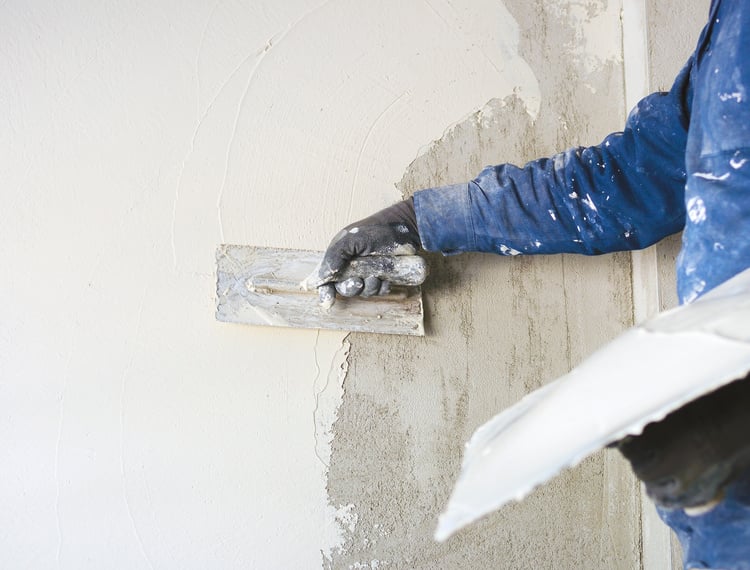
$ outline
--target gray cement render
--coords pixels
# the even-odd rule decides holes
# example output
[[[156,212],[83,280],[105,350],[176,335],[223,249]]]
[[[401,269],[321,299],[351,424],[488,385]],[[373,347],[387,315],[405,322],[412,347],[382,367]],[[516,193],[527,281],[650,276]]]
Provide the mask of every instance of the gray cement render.
[[[640,506],[637,481],[615,451],[602,451],[533,493],[527,500],[500,510],[440,545],[432,540],[436,519],[447,499],[459,469],[463,443],[479,425],[532,390],[566,372],[588,354],[632,324],[630,257],[624,254],[587,258],[571,256],[509,257],[471,254],[452,257],[430,256],[432,275],[424,286],[427,338],[383,337],[353,333],[344,396],[335,427],[327,489],[333,506],[353,505],[344,545],[324,567],[335,569],[365,568],[422,569],[506,568],[513,569],[640,569]],[[487,102],[486,107],[452,128],[409,166],[398,186],[406,196],[421,188],[470,180],[485,164],[525,161],[576,145],[596,144],[608,132],[620,129],[625,115],[622,62],[610,61],[591,73],[574,62],[575,30],[569,18],[550,15],[543,2],[507,1],[523,32],[520,49],[541,83],[542,101],[539,117],[532,121],[520,100],[512,96]],[[675,246],[674,239],[660,250],[665,283]],[[606,2],[590,2],[592,11],[601,8]]]

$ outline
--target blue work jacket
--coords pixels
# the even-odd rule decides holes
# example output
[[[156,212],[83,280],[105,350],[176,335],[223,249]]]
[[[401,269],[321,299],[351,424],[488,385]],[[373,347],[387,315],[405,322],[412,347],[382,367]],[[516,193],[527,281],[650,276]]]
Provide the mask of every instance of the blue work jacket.
[[[504,255],[570,253],[595,254],[644,248],[684,228],[682,249],[677,264],[679,301],[687,303],[750,266],[750,50],[750,2],[727,0],[712,2],[710,21],[701,34],[697,47],[668,92],[653,93],[640,101],[630,114],[623,131],[609,135],[597,146],[572,148],[553,157],[534,160],[521,167],[505,163],[488,167],[469,183],[417,191],[414,198],[419,232],[425,250],[452,253],[471,251],[492,252]]]

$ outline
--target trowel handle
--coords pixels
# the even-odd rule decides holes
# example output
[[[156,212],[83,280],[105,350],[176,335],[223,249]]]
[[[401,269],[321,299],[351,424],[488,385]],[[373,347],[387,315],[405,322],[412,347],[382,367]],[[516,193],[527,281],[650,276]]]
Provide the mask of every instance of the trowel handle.
[[[415,255],[373,255],[354,258],[343,272],[339,280],[343,280],[354,277],[363,278],[373,276],[389,281],[392,285],[401,286],[417,286],[423,283],[429,273],[428,265],[422,257]]]

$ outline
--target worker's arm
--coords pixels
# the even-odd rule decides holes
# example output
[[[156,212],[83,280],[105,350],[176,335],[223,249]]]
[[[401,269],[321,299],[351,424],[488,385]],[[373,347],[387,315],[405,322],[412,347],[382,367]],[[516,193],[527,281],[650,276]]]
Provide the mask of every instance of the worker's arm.
[[[689,63],[678,77],[670,92],[653,94],[643,99],[631,113],[623,132],[610,135],[599,146],[572,149],[550,158],[533,161],[521,168],[508,164],[486,168],[473,182],[418,191],[414,197],[383,210],[342,230],[332,241],[312,285],[321,287],[321,300],[332,301],[338,276],[349,260],[360,255],[408,253],[422,246],[425,250],[452,253],[474,251],[504,254],[598,253],[643,248],[681,229],[684,223],[685,149],[689,106]],[[338,283],[335,290],[344,295],[371,294],[387,290],[377,279],[367,284],[360,280],[356,283]]]
[[[689,98],[688,65],[678,77],[671,92],[653,94],[642,100],[630,114],[623,132],[610,135],[599,145],[586,148],[574,148],[553,157],[532,161],[522,167],[506,164],[486,168],[471,182],[419,191],[414,196],[419,233],[424,249],[449,253],[476,251],[504,254],[599,253],[643,248],[681,229],[684,224],[685,147],[687,136]]]

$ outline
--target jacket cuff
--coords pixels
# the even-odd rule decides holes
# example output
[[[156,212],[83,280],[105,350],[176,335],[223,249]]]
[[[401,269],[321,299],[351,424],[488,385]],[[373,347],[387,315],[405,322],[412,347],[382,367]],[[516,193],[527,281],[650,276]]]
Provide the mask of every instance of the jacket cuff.
[[[475,250],[475,237],[471,216],[469,191],[467,183],[459,184],[432,188],[419,191],[414,194],[414,201],[418,230],[423,248],[427,251],[439,251],[445,254],[457,253]]]

